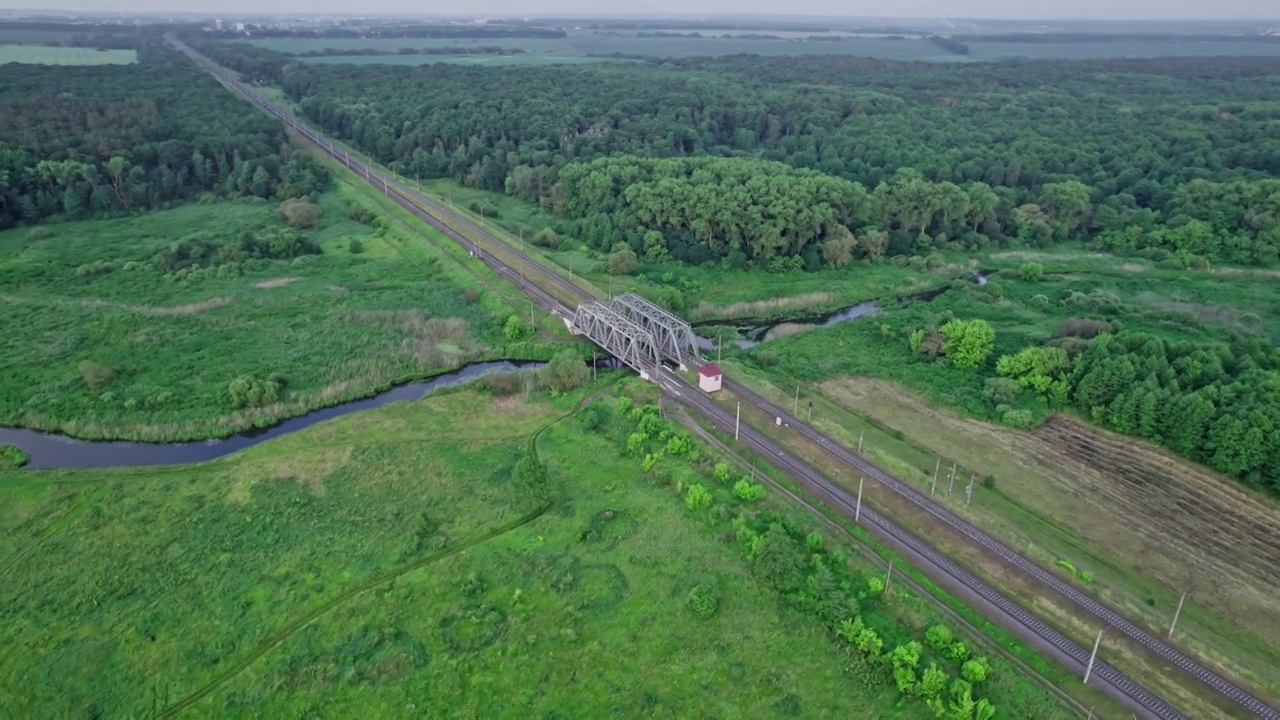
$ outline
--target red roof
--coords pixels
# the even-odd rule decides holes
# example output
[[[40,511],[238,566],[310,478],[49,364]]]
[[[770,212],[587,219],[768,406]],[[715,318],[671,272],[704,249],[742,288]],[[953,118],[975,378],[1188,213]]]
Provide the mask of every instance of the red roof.
[[[723,373],[716,363],[707,363],[700,367],[699,370],[700,375],[710,377],[721,376]]]

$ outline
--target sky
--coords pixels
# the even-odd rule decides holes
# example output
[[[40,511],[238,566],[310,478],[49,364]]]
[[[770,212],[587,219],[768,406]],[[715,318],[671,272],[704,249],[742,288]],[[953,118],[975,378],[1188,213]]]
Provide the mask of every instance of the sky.
[[[346,0],[107,0],[0,0],[0,9],[50,9],[129,12],[207,12],[225,15],[241,12],[302,13],[404,13],[436,15],[594,14],[637,14],[756,13],[775,14],[783,11],[797,15],[1041,19],[1280,19],[1280,3],[1275,0],[1069,0],[1057,4],[1027,0],[789,0],[783,5],[774,0],[628,0],[622,3],[599,0],[441,0],[363,0],[357,4]]]

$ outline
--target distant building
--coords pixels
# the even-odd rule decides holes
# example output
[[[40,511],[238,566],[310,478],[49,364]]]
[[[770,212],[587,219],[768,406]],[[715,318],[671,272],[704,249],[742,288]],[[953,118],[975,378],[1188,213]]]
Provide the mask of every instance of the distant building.
[[[707,393],[715,392],[721,389],[723,373],[716,363],[707,363],[698,368],[698,380],[699,388]]]
[[[223,20],[219,19],[215,19],[215,28],[220,31],[223,30]]]
[[[244,32],[245,28],[245,24],[242,22],[238,22],[234,25],[237,32]]]

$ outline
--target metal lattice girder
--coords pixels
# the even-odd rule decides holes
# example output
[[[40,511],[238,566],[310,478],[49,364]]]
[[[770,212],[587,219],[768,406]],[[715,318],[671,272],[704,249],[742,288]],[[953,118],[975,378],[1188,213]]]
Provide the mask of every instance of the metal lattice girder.
[[[573,320],[573,329],[583,334],[638,372],[647,374],[660,364],[655,342],[650,332],[602,303],[592,301],[579,306]]]
[[[697,337],[690,324],[662,308],[633,293],[629,293],[613,298],[612,307],[650,332],[657,343],[656,351],[661,356],[683,364],[688,359],[696,363],[700,359]]]

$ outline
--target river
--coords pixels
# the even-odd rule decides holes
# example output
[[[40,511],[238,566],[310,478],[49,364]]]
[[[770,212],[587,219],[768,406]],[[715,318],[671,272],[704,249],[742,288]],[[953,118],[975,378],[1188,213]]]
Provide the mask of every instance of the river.
[[[458,384],[491,372],[540,367],[544,363],[496,361],[468,365],[459,370],[422,381],[397,386],[371,397],[316,410],[269,427],[248,431],[222,439],[177,443],[155,443],[116,441],[86,441],[28,429],[0,428],[0,443],[20,447],[31,457],[27,468],[83,468],[140,466],[193,463],[211,460],[305,428],[320,422],[354,412],[376,408],[391,402],[418,399],[436,389]]]

